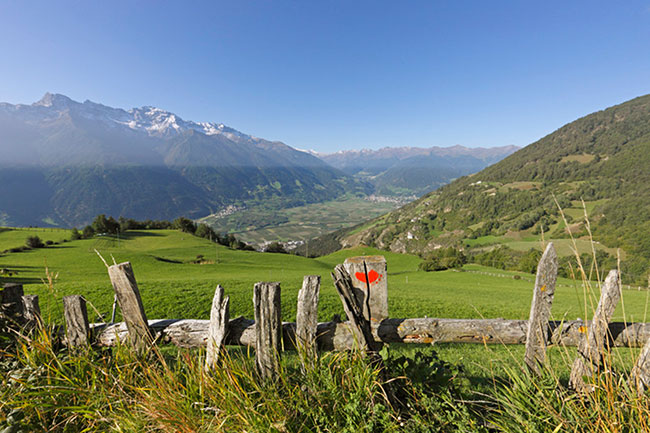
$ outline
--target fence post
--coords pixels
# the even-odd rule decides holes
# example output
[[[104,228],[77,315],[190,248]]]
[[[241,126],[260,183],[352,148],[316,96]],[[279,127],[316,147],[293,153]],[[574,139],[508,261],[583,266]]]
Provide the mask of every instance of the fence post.
[[[586,385],[584,381],[584,377],[593,375],[601,366],[602,362],[602,355],[609,328],[608,324],[619,300],[621,292],[619,275],[617,270],[611,270],[608,275],[603,285],[599,302],[595,314],[587,331],[587,335],[580,340],[578,347],[578,354],[572,367],[569,383],[570,387],[579,392],[587,391],[591,391],[592,387]]]
[[[225,341],[229,319],[229,297],[224,297],[224,290],[219,284],[216,288],[212,303],[208,331],[205,369],[209,370],[216,367],[221,353],[224,348]]]
[[[629,386],[632,388],[636,388],[638,395],[641,396],[645,393],[645,389],[650,385],[650,339],[648,339],[643,347],[631,372],[629,380]]]
[[[388,297],[387,274],[387,266],[386,259],[382,256],[360,256],[346,259],[343,264],[350,278],[358,304],[363,305],[363,314],[369,320],[379,321],[388,318]]]
[[[22,325],[24,320],[24,313],[22,299],[24,292],[22,284],[8,283],[5,284],[3,289],[0,293],[0,309],[5,316],[11,321],[18,325]]]
[[[296,321],[296,346],[301,356],[302,365],[304,370],[308,365],[312,366],[314,359],[317,354],[316,339],[318,320],[318,309],[320,286],[320,276],[314,275],[304,276],[302,287],[298,294]]]
[[[354,290],[352,280],[344,265],[339,264],[335,267],[334,271],[331,275],[343,305],[347,317],[350,323],[350,328],[354,338],[361,347],[371,352],[375,352],[380,347],[375,341],[371,331],[370,322],[363,313],[363,307],[364,301],[359,302]]]
[[[36,295],[23,295],[22,299],[24,318],[26,322],[26,326],[31,330],[37,327],[42,326],[42,320],[40,308],[39,303],[39,297]]]
[[[557,254],[552,243],[549,243],[538,265],[533,296],[528,324],[524,360],[529,369],[535,374],[539,374],[539,366],[544,363],[546,355],[546,349],[549,332],[549,321],[556,283],[558,270]]]
[[[276,377],[279,370],[279,353],[281,346],[282,329],[281,314],[281,292],[280,283],[274,282],[260,282],[255,284],[253,300],[254,306],[256,341],[256,365],[261,376],[266,379]]]
[[[64,315],[66,326],[66,337],[68,347],[72,349],[87,346],[89,343],[89,324],[87,312],[86,301],[82,296],[78,295],[63,296]]]
[[[108,267],[108,272],[125,322],[129,332],[129,339],[132,345],[139,351],[146,349],[153,342],[153,338],[150,332],[147,319],[142,302],[137,284],[131,264],[128,262],[114,265]]]

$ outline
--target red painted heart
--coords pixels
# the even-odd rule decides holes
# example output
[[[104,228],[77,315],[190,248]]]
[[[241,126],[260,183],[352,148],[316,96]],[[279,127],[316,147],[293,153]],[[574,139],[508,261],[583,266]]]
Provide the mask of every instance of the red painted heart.
[[[372,283],[378,279],[379,275],[375,270],[371,270],[368,274],[368,283]],[[365,273],[361,272],[356,272],[355,275],[357,279],[365,283],[366,283],[366,277]]]

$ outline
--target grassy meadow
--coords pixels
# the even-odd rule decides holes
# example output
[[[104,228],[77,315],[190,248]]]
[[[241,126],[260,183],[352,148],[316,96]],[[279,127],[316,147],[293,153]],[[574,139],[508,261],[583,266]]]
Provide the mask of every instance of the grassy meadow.
[[[526,319],[529,312],[534,275],[498,270],[468,263],[461,271],[418,272],[419,257],[388,252],[366,247],[348,249],[315,259],[292,255],[233,250],[176,230],[130,231],[120,238],[108,236],[65,242],[45,248],[0,255],[0,267],[18,271],[17,275],[3,280],[22,282],[27,293],[40,295],[43,311],[59,315],[58,306],[50,305],[51,295],[43,281],[46,269],[57,278],[54,286],[57,299],[66,294],[83,294],[101,314],[110,311],[113,295],[105,267],[95,249],[108,261],[131,261],[137,278],[147,313],[149,318],[190,318],[207,319],[215,285],[221,284],[231,298],[231,316],[243,315],[252,318],[252,286],[259,281],[280,281],[282,285],[284,321],[294,320],[297,295],[304,275],[321,275],[322,283],[319,320],[327,321],[335,314],[344,314],[329,274],[335,265],[352,256],[382,254],[388,261],[389,295],[389,309],[391,317],[501,318]],[[583,285],[561,278],[554,299],[553,315],[558,320],[585,317]],[[615,314],[615,320],[623,320],[623,309],[628,320],[641,321],[647,316],[648,291],[625,291],[622,304]],[[27,236],[37,234],[44,240],[62,240],[67,234],[62,230],[47,232],[11,229],[0,232],[0,251],[21,245]],[[597,303],[597,293],[592,293],[587,302],[589,312],[592,300]]]
[[[212,374],[203,374],[201,362],[205,350],[180,350],[164,348],[154,358],[143,361],[120,349],[88,354],[57,354],[47,336],[33,342],[31,351],[21,350],[15,356],[12,376],[0,391],[0,426],[23,426],[51,431],[278,431],[553,431],[557,425],[589,432],[589,423],[574,424],[598,405],[618,405],[614,415],[598,411],[597,423],[609,425],[614,417],[629,416],[642,423],[650,409],[646,399],[637,408],[620,396],[598,395],[593,402],[558,397],[557,390],[566,385],[576,348],[549,347],[550,370],[541,382],[532,381],[522,370],[524,346],[444,344],[434,346],[390,345],[385,372],[350,354],[323,354],[317,369],[301,371],[294,353],[283,356],[283,379],[274,385],[257,382],[254,363],[245,350],[231,349],[223,367]],[[70,235],[66,230],[0,229],[0,252],[20,246],[32,234],[57,243],[46,248],[0,254],[0,266],[19,273],[2,281],[23,282],[27,294],[39,294],[44,316],[61,321],[61,296],[80,293],[88,299],[90,320],[110,313],[113,296],[106,269],[95,249],[108,261],[131,261],[149,318],[208,318],[214,287],[220,283],[231,298],[231,317],[242,315],[252,318],[252,286],[257,281],[281,281],[284,320],[294,321],[296,299],[304,274],[322,275],[319,321],[344,313],[328,273],[349,256],[383,254],[388,263],[390,317],[504,318],[527,319],[535,276],[468,264],[461,269],[436,272],[417,271],[421,258],[364,247],[345,250],[314,259],[291,255],[233,250],[176,230],[129,231],[122,237],[98,236],[92,239],[62,242]],[[553,319],[574,319],[594,310],[599,293],[585,293],[582,283],[560,278],[553,305]],[[646,321],[649,291],[625,290],[613,320]],[[613,349],[612,365],[628,371],[640,349]],[[399,403],[387,401],[386,388],[398,396]],[[532,394],[543,411],[530,407]],[[44,282],[49,276],[54,279],[53,292]]]

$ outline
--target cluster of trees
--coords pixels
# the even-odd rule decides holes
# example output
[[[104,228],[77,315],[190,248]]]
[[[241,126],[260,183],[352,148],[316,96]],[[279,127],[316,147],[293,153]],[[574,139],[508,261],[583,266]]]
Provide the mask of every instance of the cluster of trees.
[[[437,271],[455,268],[460,268],[466,263],[471,262],[499,269],[524,272],[534,274],[542,254],[540,250],[532,249],[525,252],[513,250],[507,246],[503,245],[489,251],[481,252],[467,257],[461,249],[450,247],[437,250],[427,256],[420,264],[418,269],[426,271]],[[575,256],[563,257],[559,259],[558,274],[561,277],[581,279],[580,265],[584,268],[587,278],[596,278],[596,265],[600,270],[600,274],[617,267],[617,258],[604,251],[598,250],[595,257],[589,253],[580,254],[580,264]]]
[[[467,262],[467,258],[462,250],[451,247],[447,248],[441,248],[428,255],[426,259],[419,264],[419,269],[427,272],[444,270],[454,268],[460,268]]]
[[[108,234],[115,235],[126,232],[127,230],[150,229],[167,229],[174,228],[172,222],[161,220],[150,220],[138,221],[133,219],[121,217],[117,220],[111,216],[107,217],[104,213],[96,216],[92,223],[88,225],[80,232],[76,227],[72,229],[71,240],[90,238],[97,234]]]
[[[266,246],[264,250],[265,252],[278,253],[288,254],[282,243],[278,242],[272,242]]]
[[[526,252],[516,251],[504,245],[492,250],[476,254],[471,257],[471,261],[475,263],[500,269],[518,271],[535,274],[542,255],[541,251],[532,249]],[[608,270],[617,268],[617,258],[602,250],[596,250],[595,258],[591,253],[584,253],[579,256],[580,264],[576,256],[567,256],[559,259],[558,268],[558,276],[568,278],[581,278],[580,265],[584,268],[587,277],[595,278],[596,274],[595,270],[597,265],[601,274]]]
[[[198,224],[191,220],[185,217],[179,217],[173,221],[157,220],[152,220],[138,221],[133,219],[121,217],[117,220],[111,216],[100,214],[88,225],[80,232],[76,227],[72,229],[71,236],[71,240],[83,239],[87,239],[99,234],[117,235],[130,230],[157,229],[174,229],[213,241],[217,243],[234,249],[247,250],[254,250],[251,246],[244,243],[239,240],[232,234],[220,234],[215,232],[210,226],[202,223]]]
[[[239,240],[232,234],[218,234],[209,226],[203,223],[197,224],[185,217],[180,217],[171,222],[171,228],[183,231],[183,232],[207,239],[217,243],[234,249],[245,250],[254,250],[254,248],[247,244]]]

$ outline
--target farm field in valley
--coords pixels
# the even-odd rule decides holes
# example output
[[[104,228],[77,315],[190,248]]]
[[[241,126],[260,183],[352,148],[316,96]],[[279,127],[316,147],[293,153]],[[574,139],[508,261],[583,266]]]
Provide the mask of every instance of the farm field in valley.
[[[338,229],[352,226],[395,209],[400,205],[393,202],[378,202],[356,197],[346,197],[337,200],[277,210],[259,206],[241,210],[226,216],[219,217],[209,216],[199,220],[210,225],[218,232],[226,232],[235,234],[238,238],[247,243],[258,244],[274,241],[307,240]]]

